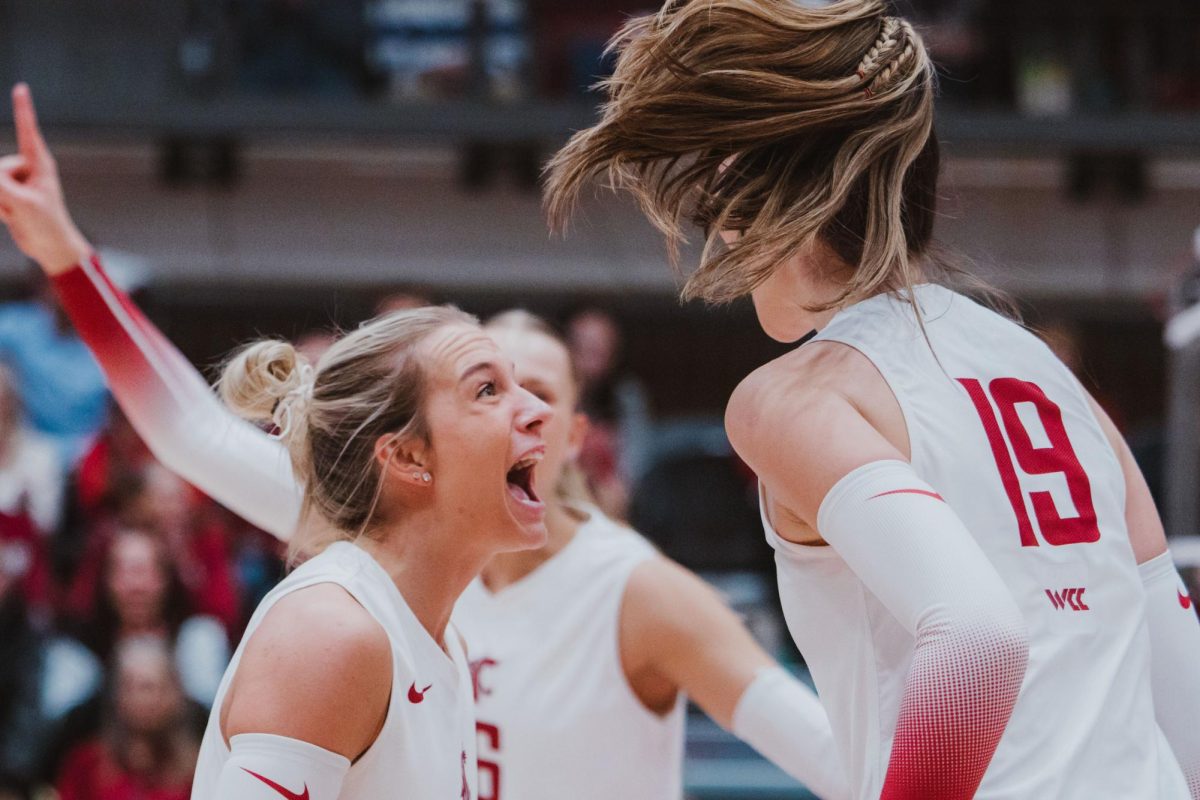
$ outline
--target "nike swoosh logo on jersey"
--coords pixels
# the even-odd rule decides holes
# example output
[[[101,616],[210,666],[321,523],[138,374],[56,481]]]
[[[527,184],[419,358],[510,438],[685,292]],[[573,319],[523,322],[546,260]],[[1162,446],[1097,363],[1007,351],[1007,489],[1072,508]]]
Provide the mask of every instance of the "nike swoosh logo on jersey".
[[[423,702],[425,693],[433,686],[429,685],[423,689],[418,691],[414,682],[410,687],[408,694],[408,699],[411,703],[416,704]]]
[[[287,800],[309,800],[309,792],[305,783],[303,793],[296,793],[289,790],[277,783],[263,776],[243,767],[244,771],[276,791]]]
[[[1178,598],[1180,606],[1185,610],[1190,609],[1192,605],[1192,601],[1190,597],[1177,589]]]

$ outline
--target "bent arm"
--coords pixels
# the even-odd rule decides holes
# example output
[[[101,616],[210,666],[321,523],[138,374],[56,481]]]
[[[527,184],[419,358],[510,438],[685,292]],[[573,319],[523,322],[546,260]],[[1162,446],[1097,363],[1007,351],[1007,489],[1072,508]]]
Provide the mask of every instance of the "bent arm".
[[[973,797],[989,765],[1015,705],[1025,673],[1029,645],[1024,620],[1009,591],[982,550],[949,506],[902,461],[885,461],[865,465],[838,482],[820,506],[817,528],[866,586],[915,638],[913,658],[905,683],[888,766],[881,795],[882,800],[929,798],[953,800]]]
[[[697,576],[665,558],[656,558],[637,567],[626,588],[621,619],[623,661],[635,685],[640,672],[650,671],[666,685],[686,694],[717,722],[825,800],[842,800],[850,796],[847,779],[837,756],[828,719],[814,692],[779,667],[760,647],[721,597]]]
[[[144,316],[128,297],[111,282],[96,257],[51,278],[63,307],[106,373],[112,392],[137,432],[163,464],[249,522],[285,540],[291,536],[299,516],[302,491],[293,473],[286,449],[266,433],[240,419],[220,403],[205,380]]]
[[[1195,723],[1200,717],[1200,671],[1179,666],[1200,664],[1200,620],[1175,568],[1161,520],[1145,480],[1126,442],[1104,411],[1092,399],[1092,407],[1122,467],[1126,488],[1126,524],[1146,594],[1146,618],[1151,647],[1151,680],[1156,719],[1182,768],[1192,797],[1200,800],[1200,727]]]
[[[765,484],[771,496],[831,545],[868,589],[915,639],[913,658],[902,695],[893,745],[881,795],[884,800],[967,800],[975,795],[1015,706],[1028,659],[1028,636],[1022,616],[1002,579],[959,518],[847,399],[834,392],[779,375],[743,383],[731,402],[729,416],[731,441]]]

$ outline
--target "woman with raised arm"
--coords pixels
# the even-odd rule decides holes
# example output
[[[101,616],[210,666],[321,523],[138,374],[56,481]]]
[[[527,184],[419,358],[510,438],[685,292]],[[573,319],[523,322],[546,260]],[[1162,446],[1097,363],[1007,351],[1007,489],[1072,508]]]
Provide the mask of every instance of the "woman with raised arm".
[[[726,427],[737,451],[759,475],[764,526],[775,551],[781,596],[790,630],[811,668],[857,798],[895,800],[1185,798],[1200,791],[1200,625],[1182,593],[1153,503],[1125,444],[1079,383],[1033,334],[935,281],[953,276],[932,257],[939,147],[933,130],[935,71],[918,32],[879,0],[804,4],[786,0],[671,0],[656,14],[630,21],[613,41],[616,63],[600,123],[577,134],[550,164],[546,203],[553,221],[563,226],[578,195],[598,176],[631,193],[674,246],[688,221],[705,232],[706,248],[684,294],[716,303],[751,295],[763,331],[782,343],[813,340],[746,377],[729,402]]]
[[[545,544],[544,506],[533,490],[533,470],[545,451],[541,432],[550,408],[517,385],[509,363],[471,317],[451,308],[428,308],[384,316],[341,338],[313,369],[285,342],[259,341],[235,355],[224,372],[223,392],[229,407],[248,419],[274,422],[304,491],[298,510],[295,483],[257,486],[262,504],[272,502],[271,487],[286,493],[283,516],[301,522],[292,541],[293,553],[310,557],[262,600],[219,688],[200,753],[193,800],[264,800],[272,797],[355,800],[391,797],[470,800],[475,794],[475,733],[470,672],[461,643],[448,624],[455,600],[497,552]],[[22,249],[48,272],[86,339],[134,372],[114,375],[119,395],[191,422],[191,403],[203,403],[209,392],[138,395],[136,376],[151,376],[144,359],[123,359],[147,342],[148,328],[122,325],[135,311],[107,281],[63,204],[53,161],[37,129],[28,90],[19,86],[15,94],[20,154],[0,161],[0,213]],[[250,426],[229,426],[230,436],[277,456]],[[152,349],[172,370],[182,368],[181,357],[154,342]],[[252,495],[240,493],[247,510],[254,511]]]
[[[630,800],[678,797],[682,791],[683,695],[687,694],[719,722],[827,800],[840,800],[849,794],[826,716],[812,692],[771,661],[730,611],[699,578],[657,554],[642,538],[605,518],[590,502],[572,464],[587,422],[576,412],[579,392],[567,349],[545,324],[528,315],[515,313],[497,318],[486,329],[515,363],[519,383],[555,410],[541,427],[546,443],[545,462],[538,467],[541,482],[558,490],[546,493],[548,543],[525,557],[495,558],[461,603],[454,620],[468,636],[481,718],[478,741],[487,753],[480,763],[481,799],[570,795],[578,800],[618,796]],[[277,440],[239,420],[215,399],[204,380],[111,283],[91,257],[55,281],[66,309],[105,369],[116,398],[159,459],[214,498],[285,540],[293,536],[302,493]],[[291,406],[275,408],[278,425],[290,431]],[[578,617],[580,625],[567,624],[567,610]]]

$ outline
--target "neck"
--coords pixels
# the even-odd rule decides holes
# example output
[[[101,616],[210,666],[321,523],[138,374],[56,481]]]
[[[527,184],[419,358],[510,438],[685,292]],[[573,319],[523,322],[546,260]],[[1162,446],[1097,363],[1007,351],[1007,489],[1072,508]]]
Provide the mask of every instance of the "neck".
[[[557,500],[552,500],[548,505],[546,519],[548,535],[547,544],[539,549],[498,554],[487,563],[481,575],[483,582],[490,591],[497,592],[521,580],[564,549],[573,539],[582,521],[580,515]]]
[[[479,573],[492,553],[461,547],[463,541],[481,541],[484,537],[464,535],[459,527],[441,523],[431,514],[406,521],[402,530],[394,529],[381,539],[361,539],[359,545],[374,558],[391,578],[407,604],[420,623],[438,643],[444,646],[445,631],[457,599]],[[450,545],[448,531],[454,531],[455,546]]]

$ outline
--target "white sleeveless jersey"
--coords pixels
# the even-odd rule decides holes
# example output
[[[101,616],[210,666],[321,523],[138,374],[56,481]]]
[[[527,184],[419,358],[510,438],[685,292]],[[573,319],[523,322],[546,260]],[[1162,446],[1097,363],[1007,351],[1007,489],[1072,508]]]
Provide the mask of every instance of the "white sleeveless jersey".
[[[522,580],[494,594],[476,580],[461,597],[452,619],[465,636],[475,682],[478,724],[479,800],[675,800],[680,797],[685,708],[682,699],[665,718],[651,713],[636,697],[626,679],[619,652],[619,615],[628,578],[636,566],[659,556],[645,539],[588,508],[589,519],[565,548]]]
[[[354,544],[339,541],[295,570],[267,595],[257,609],[223,679],[204,735],[191,800],[214,800],[218,778],[229,754],[218,722],[224,698],[248,640],[276,602],[291,592],[317,584],[332,583],[344,588],[383,627],[391,641],[394,677],[386,721],[371,748],[351,766],[338,800],[376,800],[398,796],[408,800],[472,800],[476,797],[475,732],[470,673],[457,633],[450,629],[445,637],[450,656],[437,643],[415,617],[389,576],[370,555]],[[355,681],[354,675],[345,675],[347,681]]]
[[[929,344],[916,323],[911,306],[889,296],[877,296],[839,312],[815,340],[848,344],[871,360],[891,387],[906,419],[915,471],[956,511],[1001,576],[1024,614],[1031,640],[1028,669],[1017,705],[976,797],[988,800],[1183,800],[1189,796],[1182,774],[1155,721],[1149,674],[1150,647],[1144,616],[1143,591],[1124,520],[1125,486],[1121,467],[1078,382],[1041,341],[1018,325],[945,288],[927,284],[916,289]],[[915,642],[830,547],[801,547],[778,538],[766,517],[763,522],[775,551],[781,599],[789,628],[810,668],[859,798],[878,798],[885,775],[905,681]]]

